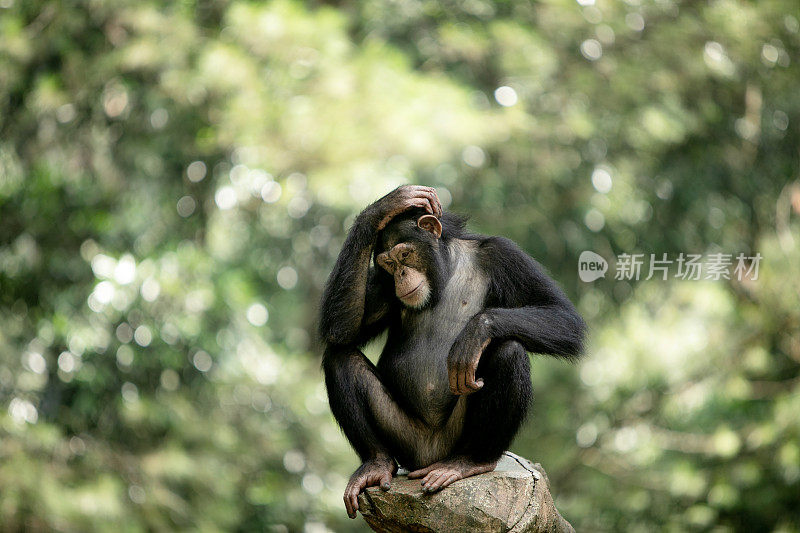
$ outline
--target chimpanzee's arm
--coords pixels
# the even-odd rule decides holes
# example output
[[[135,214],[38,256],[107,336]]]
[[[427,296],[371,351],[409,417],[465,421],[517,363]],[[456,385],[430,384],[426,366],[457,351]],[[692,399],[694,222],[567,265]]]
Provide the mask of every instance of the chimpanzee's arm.
[[[377,233],[377,217],[370,212],[371,205],[357,217],[346,239],[323,293],[319,326],[322,339],[329,344],[351,344],[355,339],[361,326],[365,311],[365,300],[369,280],[370,260]]]
[[[327,343],[339,345],[356,344],[364,341],[362,333],[376,334],[380,332],[379,323],[388,310],[389,298],[370,270],[370,261],[379,231],[396,215],[414,207],[422,207],[434,214],[441,215],[441,206],[433,188],[417,186],[401,186],[367,207],[356,219],[343,246],[323,293],[319,326],[321,338]]]
[[[482,351],[492,339],[514,339],[520,341],[527,351],[558,356],[573,360],[581,355],[586,325],[564,293],[544,271],[540,265],[526,254],[513,242],[505,238],[491,237],[482,242],[481,252],[485,267],[490,279],[485,309],[473,317],[466,325],[454,343],[448,359],[451,391],[458,394],[467,394],[480,389],[482,385],[481,381],[475,379],[475,373]]]

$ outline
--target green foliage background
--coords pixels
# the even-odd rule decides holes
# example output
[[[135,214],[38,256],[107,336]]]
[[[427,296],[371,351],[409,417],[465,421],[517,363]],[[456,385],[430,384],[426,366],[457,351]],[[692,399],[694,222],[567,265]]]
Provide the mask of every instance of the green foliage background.
[[[0,461],[0,521],[4,529],[341,531],[364,525],[347,520],[339,498],[356,460],[328,413],[313,326],[319,293],[354,213],[401,182],[434,185],[453,210],[471,214],[473,230],[509,236],[546,266],[576,302],[592,328],[588,356],[577,368],[539,357],[533,363],[534,413],[512,449],[545,465],[561,512],[582,531],[800,531],[800,181],[800,23],[796,0],[631,0],[453,1],[407,0],[323,3],[291,1],[0,0]],[[577,256],[586,249],[611,258],[620,253],[762,253],[758,280],[648,281],[578,281]]]

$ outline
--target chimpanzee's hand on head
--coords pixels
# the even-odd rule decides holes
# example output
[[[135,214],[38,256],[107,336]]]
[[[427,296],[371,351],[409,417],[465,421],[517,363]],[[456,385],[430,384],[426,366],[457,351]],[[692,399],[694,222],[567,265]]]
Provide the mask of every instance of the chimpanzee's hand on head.
[[[448,356],[448,371],[450,390],[452,394],[461,395],[466,395],[480,390],[484,384],[483,379],[476,379],[476,372],[481,355],[491,340],[489,333],[490,319],[484,314],[479,314],[469,321],[454,342]]]
[[[397,470],[397,466],[394,460],[389,457],[377,457],[363,463],[351,476],[343,496],[344,503],[349,517],[356,518],[356,513],[359,509],[358,500],[358,495],[367,487],[380,485],[381,489],[387,491],[390,489],[392,476]]]
[[[438,218],[442,216],[442,207],[434,188],[430,187],[414,185],[403,185],[394,190],[373,204],[378,221],[376,230],[380,231],[397,215],[415,207],[423,208]]]

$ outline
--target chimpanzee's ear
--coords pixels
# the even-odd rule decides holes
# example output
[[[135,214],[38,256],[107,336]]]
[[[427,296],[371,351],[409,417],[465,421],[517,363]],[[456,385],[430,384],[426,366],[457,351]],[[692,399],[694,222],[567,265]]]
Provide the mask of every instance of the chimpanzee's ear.
[[[424,230],[429,232],[438,239],[442,233],[442,227],[441,223],[438,218],[431,214],[427,214],[420,217],[417,222],[418,227]]]

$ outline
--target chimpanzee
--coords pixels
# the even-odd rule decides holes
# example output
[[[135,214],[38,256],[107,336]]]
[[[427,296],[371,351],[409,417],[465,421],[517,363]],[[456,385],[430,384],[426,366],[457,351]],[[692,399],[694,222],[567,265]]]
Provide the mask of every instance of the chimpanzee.
[[[326,346],[323,366],[331,410],[362,462],[348,482],[343,498],[349,517],[356,517],[359,492],[375,484],[387,491],[398,464],[410,470],[409,478],[421,478],[423,490],[434,492],[462,478],[492,470],[525,419],[532,393],[527,352],[544,353],[574,360],[581,354],[585,325],[568,298],[531,258],[509,239],[467,233],[464,218],[444,212],[433,187],[401,186],[366,208],[355,220],[328,281],[321,303],[320,334]],[[388,336],[377,366],[373,365],[358,348],[388,329]]]

